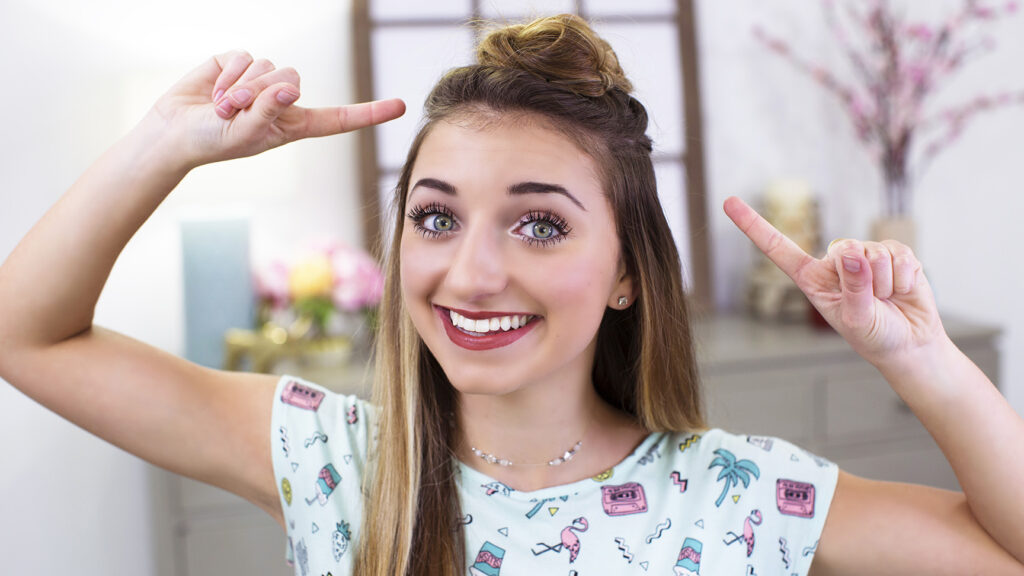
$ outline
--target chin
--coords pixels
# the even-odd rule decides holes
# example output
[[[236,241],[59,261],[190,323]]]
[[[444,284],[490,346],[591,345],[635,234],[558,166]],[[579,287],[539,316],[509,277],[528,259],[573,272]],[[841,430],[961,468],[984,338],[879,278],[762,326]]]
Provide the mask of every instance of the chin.
[[[452,374],[446,370],[445,372],[454,389],[461,394],[495,396],[503,396],[519,390],[522,386],[520,382],[510,381],[506,378],[498,380],[492,374],[477,376],[465,374]]]

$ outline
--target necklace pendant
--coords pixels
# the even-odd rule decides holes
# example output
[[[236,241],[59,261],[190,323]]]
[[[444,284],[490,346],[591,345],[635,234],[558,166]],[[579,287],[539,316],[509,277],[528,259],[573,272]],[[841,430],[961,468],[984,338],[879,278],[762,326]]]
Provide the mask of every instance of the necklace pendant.
[[[475,447],[471,447],[472,453],[490,464],[496,464],[504,467],[508,467],[514,465],[511,460],[504,458],[499,458],[492,454],[484,452]],[[578,441],[571,449],[565,452],[559,457],[547,462],[547,466],[558,466],[573,459],[576,454],[582,445],[582,441]]]

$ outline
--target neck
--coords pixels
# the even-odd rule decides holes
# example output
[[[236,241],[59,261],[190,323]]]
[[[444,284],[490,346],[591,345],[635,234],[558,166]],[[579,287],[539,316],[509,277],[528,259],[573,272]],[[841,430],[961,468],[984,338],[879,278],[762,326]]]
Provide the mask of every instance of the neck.
[[[456,448],[457,456],[468,465],[516,489],[531,490],[587,478],[608,469],[622,459],[641,441],[645,434],[632,418],[604,402],[589,381],[575,387],[565,386],[557,390],[541,386],[527,387],[505,395],[460,394],[458,407],[459,444]],[[474,447],[497,458],[510,460],[513,464],[508,467],[486,461],[471,451]],[[582,443],[571,459],[557,466],[546,465],[549,461],[563,456],[578,443]]]

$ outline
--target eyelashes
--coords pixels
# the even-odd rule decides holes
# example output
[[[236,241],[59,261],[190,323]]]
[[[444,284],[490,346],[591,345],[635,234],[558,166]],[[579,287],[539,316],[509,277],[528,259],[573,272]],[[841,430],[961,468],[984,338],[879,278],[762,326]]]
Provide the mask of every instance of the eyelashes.
[[[416,231],[428,238],[438,238],[450,232],[454,229],[455,222],[454,215],[447,207],[437,203],[431,203],[424,206],[415,206],[408,212],[407,217],[413,222]],[[437,229],[438,219],[441,219],[441,225],[448,224],[447,229]]]
[[[530,246],[549,246],[562,241],[572,232],[572,228],[564,218],[553,212],[544,210],[531,210],[519,219],[514,228],[516,235]],[[406,217],[413,223],[415,231],[427,238],[433,239],[445,237],[459,228],[454,214],[448,207],[439,203],[433,202],[425,205],[418,205],[411,208]]]

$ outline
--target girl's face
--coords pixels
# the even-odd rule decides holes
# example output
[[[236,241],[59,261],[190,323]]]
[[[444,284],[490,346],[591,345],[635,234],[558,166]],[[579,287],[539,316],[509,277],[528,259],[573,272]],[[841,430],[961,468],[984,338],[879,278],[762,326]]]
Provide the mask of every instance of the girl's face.
[[[415,327],[458,391],[465,393],[502,395],[530,386],[584,379],[589,383],[597,331],[606,308],[623,295],[633,300],[632,284],[622,264],[614,219],[601,187],[593,160],[570,140],[528,117],[489,123],[438,123],[424,140],[412,172],[401,244],[401,278],[404,301]]]

